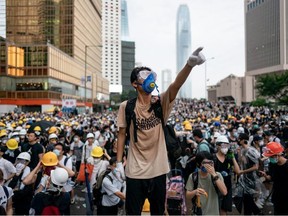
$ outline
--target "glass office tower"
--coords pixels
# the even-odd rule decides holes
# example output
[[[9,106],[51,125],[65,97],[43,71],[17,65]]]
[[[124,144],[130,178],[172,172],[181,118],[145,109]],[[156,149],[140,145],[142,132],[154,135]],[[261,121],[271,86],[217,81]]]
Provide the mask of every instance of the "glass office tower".
[[[191,33],[190,16],[189,9],[187,5],[180,5],[178,9],[177,16],[176,44],[177,54],[177,62],[176,60],[177,68],[177,74],[182,69],[191,53]],[[178,94],[178,97],[183,98],[192,98],[192,80],[190,75],[184,84],[181,88]]]

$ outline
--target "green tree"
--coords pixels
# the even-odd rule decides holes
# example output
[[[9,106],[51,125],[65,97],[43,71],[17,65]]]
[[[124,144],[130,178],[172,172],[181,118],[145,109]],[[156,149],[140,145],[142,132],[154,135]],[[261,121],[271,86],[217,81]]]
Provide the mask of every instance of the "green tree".
[[[252,107],[253,106],[258,107],[269,105],[265,102],[267,101],[263,98],[257,98],[257,99],[251,102]]]
[[[258,92],[259,96],[269,99],[274,99],[276,103],[288,105],[288,71],[284,72],[286,73],[276,74],[272,74],[261,76],[258,79],[256,84],[256,88]]]

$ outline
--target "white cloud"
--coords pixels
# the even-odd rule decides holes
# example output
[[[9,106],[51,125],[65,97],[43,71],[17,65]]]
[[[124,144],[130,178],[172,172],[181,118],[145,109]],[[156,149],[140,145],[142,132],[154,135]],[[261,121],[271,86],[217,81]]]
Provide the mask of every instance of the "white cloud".
[[[159,79],[161,79],[161,71],[168,68],[176,74],[176,22],[177,10],[180,4],[184,3],[188,5],[190,12],[191,33],[192,51],[199,46],[204,46],[203,54],[208,58],[214,57],[215,59],[207,61],[207,79],[209,79],[208,85],[216,84],[219,81],[232,73],[239,76],[243,76],[245,71],[244,46],[244,4],[242,0],[188,0],[184,1],[170,0],[127,0],[130,36],[135,41],[136,51],[136,62],[140,62],[158,72]],[[204,89],[205,83],[204,79],[205,67],[200,65],[194,69],[191,75],[193,79],[192,87],[193,97],[204,97],[205,93]]]

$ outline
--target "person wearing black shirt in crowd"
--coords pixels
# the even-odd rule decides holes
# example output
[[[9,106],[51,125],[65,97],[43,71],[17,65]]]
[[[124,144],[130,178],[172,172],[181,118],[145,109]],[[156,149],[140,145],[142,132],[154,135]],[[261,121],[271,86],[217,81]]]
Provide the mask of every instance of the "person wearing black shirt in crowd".
[[[273,181],[273,185],[272,202],[274,205],[274,215],[288,215],[288,207],[287,203],[288,197],[288,161],[287,159],[283,157],[283,153],[284,149],[282,145],[279,143],[275,142],[271,142],[267,144],[266,148],[266,152],[263,153],[263,156],[268,157],[270,162],[269,167],[269,172],[266,173],[261,171],[261,173],[267,180],[271,180]]]
[[[230,150],[229,152],[229,143],[228,138],[224,135],[220,135],[216,140],[217,152],[215,155],[214,159],[214,163],[215,171],[220,173],[223,177],[227,190],[227,195],[223,196],[219,203],[220,205],[220,215],[227,215],[227,212],[232,212],[232,182],[231,178],[232,172],[233,171],[237,174],[239,173],[240,169],[238,164],[234,156],[234,153]]]

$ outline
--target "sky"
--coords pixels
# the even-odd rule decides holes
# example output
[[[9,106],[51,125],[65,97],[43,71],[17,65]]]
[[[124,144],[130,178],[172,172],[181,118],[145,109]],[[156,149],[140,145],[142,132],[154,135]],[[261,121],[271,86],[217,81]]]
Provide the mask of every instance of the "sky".
[[[127,4],[130,36],[135,43],[135,61],[152,68],[157,73],[159,89],[163,91],[161,84],[161,71],[167,69],[171,69],[173,80],[176,75],[176,27],[177,11],[180,4],[187,4],[190,12],[191,34],[191,42],[192,48],[191,53],[200,46],[204,46],[203,53],[207,60],[206,63],[207,86],[214,85],[221,80],[232,74],[239,76],[244,76],[245,72],[245,62],[244,45],[245,41],[244,28],[244,0],[126,0]],[[190,75],[192,78],[192,98],[201,98],[205,97],[205,64],[195,67]]]

